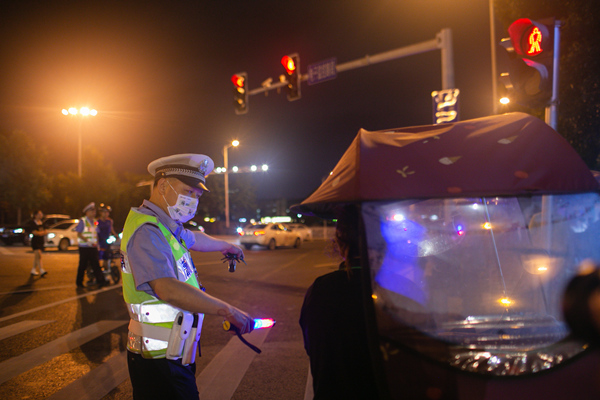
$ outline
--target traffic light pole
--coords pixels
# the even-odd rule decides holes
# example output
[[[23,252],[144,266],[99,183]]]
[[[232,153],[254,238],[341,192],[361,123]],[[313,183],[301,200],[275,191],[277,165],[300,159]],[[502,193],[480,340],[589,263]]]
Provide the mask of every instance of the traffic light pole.
[[[545,122],[555,130],[557,130],[558,99],[559,83],[559,65],[560,33],[561,21],[556,20],[554,26],[553,70],[552,83],[552,95],[549,106],[545,107]]]
[[[381,53],[374,55],[368,55],[363,58],[337,65],[336,70],[338,73],[383,62],[439,49],[441,50],[442,82],[442,89],[449,89],[454,88],[454,77],[453,58],[451,29],[445,28],[437,34],[435,39]],[[303,75],[303,80],[307,79],[307,75]]]
[[[338,73],[355,69],[387,61],[435,50],[441,50],[442,84],[442,89],[453,89],[455,84],[454,77],[452,37],[451,29],[444,28],[437,34],[435,39],[430,40],[404,47],[373,55],[367,55],[362,58],[336,65],[336,72]],[[282,81],[274,83],[270,83],[270,79],[264,82],[269,82],[261,87],[248,91],[248,96],[266,92],[286,86],[288,81]],[[308,80],[308,74],[300,74],[299,79],[300,82]]]

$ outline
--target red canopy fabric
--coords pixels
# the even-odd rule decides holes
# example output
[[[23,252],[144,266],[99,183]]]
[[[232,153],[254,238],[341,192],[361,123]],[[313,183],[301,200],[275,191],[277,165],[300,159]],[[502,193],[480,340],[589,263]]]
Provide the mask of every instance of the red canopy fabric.
[[[538,118],[522,113],[511,113],[446,124],[420,126],[372,132],[361,129],[330,175],[315,192],[294,209],[300,212],[310,214],[322,214],[328,206],[339,203],[416,198],[503,196],[577,192],[599,190],[600,186],[584,162],[564,138]]]

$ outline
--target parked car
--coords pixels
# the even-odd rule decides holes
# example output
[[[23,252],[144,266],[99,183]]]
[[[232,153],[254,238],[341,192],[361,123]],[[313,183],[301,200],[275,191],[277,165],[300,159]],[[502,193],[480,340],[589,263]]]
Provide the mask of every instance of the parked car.
[[[64,251],[68,250],[69,246],[74,246],[78,244],[78,237],[75,229],[79,222],[79,219],[67,219],[59,222],[49,227],[45,239],[45,247],[51,248],[56,247],[60,251]]]
[[[0,238],[4,244],[9,245],[16,243],[23,243],[24,245],[28,244],[28,235],[26,225],[7,225],[3,227],[0,227]]]
[[[298,232],[288,229],[280,223],[270,223],[266,224],[247,225],[240,234],[240,244],[249,250],[254,245],[266,246],[269,250],[273,250],[277,247],[290,246],[297,248],[301,246],[302,238]]]
[[[297,232],[298,233],[299,233],[303,241],[311,241],[313,238],[312,233],[312,229],[311,229],[305,225],[300,223],[287,223],[283,225],[287,227],[287,228]]]
[[[72,219],[71,216],[64,214],[47,214],[49,215],[45,215],[42,221],[48,227],[52,226],[62,221]]]

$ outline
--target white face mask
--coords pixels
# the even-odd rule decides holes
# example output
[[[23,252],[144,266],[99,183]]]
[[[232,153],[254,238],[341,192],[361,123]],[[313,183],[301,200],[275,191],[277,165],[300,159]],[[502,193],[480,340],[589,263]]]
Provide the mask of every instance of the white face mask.
[[[178,197],[175,205],[170,206],[163,195],[170,217],[175,221],[181,223],[185,223],[192,219],[195,215],[197,210],[198,203],[198,199],[193,198],[182,194],[178,194]],[[171,185],[167,180],[172,190],[176,193],[178,193]]]

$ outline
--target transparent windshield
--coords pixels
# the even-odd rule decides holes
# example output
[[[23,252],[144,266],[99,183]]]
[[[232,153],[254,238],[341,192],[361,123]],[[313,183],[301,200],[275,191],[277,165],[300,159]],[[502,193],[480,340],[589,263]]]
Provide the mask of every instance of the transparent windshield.
[[[580,346],[543,351],[566,337],[568,332],[562,317],[560,303],[565,286],[576,273],[579,263],[588,257],[600,262],[600,201],[597,193],[547,196],[436,199],[363,204],[374,302],[380,334],[428,353],[430,346],[424,344],[424,337],[446,343],[453,350],[443,356],[435,355],[460,368],[499,374],[505,374],[532,351],[539,357],[551,357],[551,362],[544,364],[548,368],[582,350]],[[528,367],[521,372],[536,372]]]

